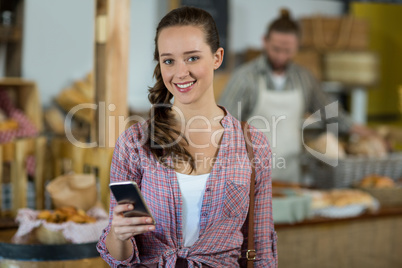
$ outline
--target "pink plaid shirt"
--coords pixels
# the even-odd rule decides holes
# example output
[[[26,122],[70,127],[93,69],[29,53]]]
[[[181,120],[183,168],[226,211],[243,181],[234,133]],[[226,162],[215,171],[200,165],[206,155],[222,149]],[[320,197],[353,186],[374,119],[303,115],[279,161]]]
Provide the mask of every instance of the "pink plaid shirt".
[[[182,203],[180,190],[174,170],[160,165],[147,148],[143,145],[145,138],[147,122],[134,124],[122,134],[117,141],[111,166],[110,182],[133,180],[139,185],[146,201],[156,221],[156,227],[155,231],[132,237],[133,253],[127,260],[119,261],[113,258],[109,253],[105,244],[105,239],[110,230],[113,209],[117,203],[111,194],[109,224],[105,229],[97,246],[102,258],[112,267],[134,267],[138,264],[157,264],[157,267],[175,267],[177,258],[183,258],[187,260],[189,268],[199,267],[203,264],[213,267],[238,267],[238,258],[243,240],[242,226],[246,219],[249,203],[249,189],[251,170],[251,164],[248,158],[240,122],[228,113],[221,121],[224,131],[216,161],[208,178],[202,204],[200,219],[200,230],[199,239],[190,247],[183,247],[182,220]],[[254,267],[277,267],[276,236],[272,217],[271,172],[271,152],[266,136],[251,126],[251,136],[255,157],[256,180],[255,201],[255,244],[257,256]],[[167,158],[167,164],[173,165],[172,158]]]

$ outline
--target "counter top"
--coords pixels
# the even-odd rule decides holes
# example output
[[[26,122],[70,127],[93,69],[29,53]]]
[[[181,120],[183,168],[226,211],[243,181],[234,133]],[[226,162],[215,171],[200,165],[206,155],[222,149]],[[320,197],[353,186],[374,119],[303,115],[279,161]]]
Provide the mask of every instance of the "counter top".
[[[315,225],[316,224],[324,224],[339,223],[343,223],[352,221],[367,220],[375,218],[386,217],[398,216],[402,217],[402,207],[389,207],[385,208],[382,208],[378,211],[374,213],[367,212],[361,215],[355,217],[343,218],[333,218],[315,217],[305,220],[301,222],[289,224],[287,223],[275,224],[275,229],[282,229],[298,227]]]

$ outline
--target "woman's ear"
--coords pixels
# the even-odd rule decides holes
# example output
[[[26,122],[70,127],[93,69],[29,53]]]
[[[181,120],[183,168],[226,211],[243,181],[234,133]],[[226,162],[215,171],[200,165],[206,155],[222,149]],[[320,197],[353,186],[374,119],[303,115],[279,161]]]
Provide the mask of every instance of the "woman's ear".
[[[216,52],[214,54],[214,70],[217,70],[221,65],[223,60],[224,54],[224,50],[221,46],[220,48],[218,48]]]

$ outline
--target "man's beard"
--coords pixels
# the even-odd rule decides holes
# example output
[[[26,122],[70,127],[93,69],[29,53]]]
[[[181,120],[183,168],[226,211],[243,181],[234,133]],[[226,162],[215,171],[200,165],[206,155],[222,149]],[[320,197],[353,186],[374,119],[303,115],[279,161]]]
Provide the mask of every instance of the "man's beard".
[[[289,64],[289,62],[285,64],[278,66],[280,65],[275,65],[270,59],[268,56],[267,59],[268,63],[273,71],[277,72],[281,72],[286,71],[287,68]]]

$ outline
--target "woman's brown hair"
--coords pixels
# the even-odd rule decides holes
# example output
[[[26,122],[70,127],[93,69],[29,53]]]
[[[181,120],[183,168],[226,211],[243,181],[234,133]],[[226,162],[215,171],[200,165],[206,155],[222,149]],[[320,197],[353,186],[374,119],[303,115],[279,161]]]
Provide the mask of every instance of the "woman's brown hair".
[[[291,18],[290,13],[288,9],[281,9],[280,12],[280,17],[275,20],[268,26],[267,31],[265,37],[268,38],[270,34],[274,31],[284,33],[289,33],[294,34],[298,36],[300,35],[300,31],[299,26],[296,21],[295,21]]]
[[[181,7],[171,11],[161,19],[157,27],[154,41],[155,43],[154,59],[157,63],[153,75],[156,80],[154,86],[149,89],[148,98],[152,105],[150,112],[150,119],[147,131],[148,131],[147,140],[145,145],[148,146],[151,152],[158,162],[166,166],[166,158],[170,156],[174,157],[186,163],[190,164],[191,169],[195,171],[195,161],[191,155],[178,140],[182,139],[188,144],[187,140],[181,132],[171,128],[175,124],[172,112],[172,106],[171,101],[173,96],[168,90],[163,82],[159,60],[158,39],[161,31],[166,28],[176,26],[193,26],[200,27],[204,33],[206,43],[209,45],[212,53],[216,52],[220,46],[219,41],[219,36],[215,22],[209,13],[201,9],[193,7]]]

